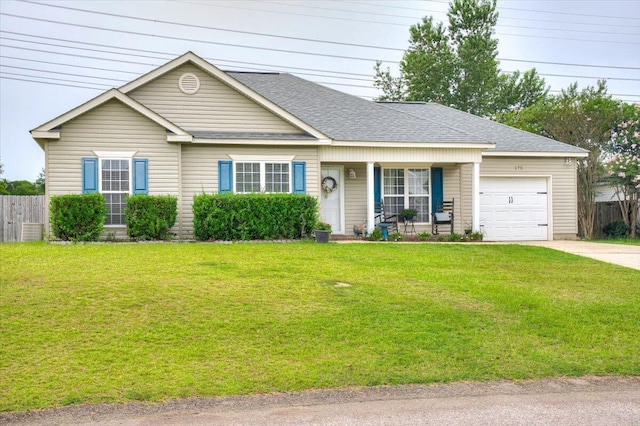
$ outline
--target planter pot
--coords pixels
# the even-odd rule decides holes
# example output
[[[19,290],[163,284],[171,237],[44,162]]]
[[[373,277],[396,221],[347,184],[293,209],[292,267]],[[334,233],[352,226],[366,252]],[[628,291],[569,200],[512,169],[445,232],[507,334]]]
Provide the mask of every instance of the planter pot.
[[[332,231],[320,230],[315,230],[314,232],[316,241],[319,243],[328,243],[331,232]]]

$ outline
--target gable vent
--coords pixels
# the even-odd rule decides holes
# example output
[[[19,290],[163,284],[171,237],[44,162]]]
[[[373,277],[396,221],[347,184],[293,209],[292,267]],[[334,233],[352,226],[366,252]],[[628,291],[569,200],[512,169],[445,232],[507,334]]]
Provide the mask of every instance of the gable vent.
[[[197,76],[192,73],[184,73],[179,79],[179,87],[182,92],[189,95],[197,93],[200,87],[200,81]]]

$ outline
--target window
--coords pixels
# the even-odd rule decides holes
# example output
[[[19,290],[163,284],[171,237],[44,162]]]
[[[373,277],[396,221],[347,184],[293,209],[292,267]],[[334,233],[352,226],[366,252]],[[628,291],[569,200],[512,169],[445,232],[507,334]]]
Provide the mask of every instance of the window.
[[[130,194],[131,183],[130,160],[126,159],[100,159],[100,176],[101,192],[104,196],[106,200],[106,211],[107,213],[105,225],[125,225],[124,209],[126,204],[125,201],[126,196]]]
[[[429,198],[430,190],[430,169],[406,168],[388,168],[383,170],[383,198],[385,207],[385,211],[391,214],[400,214],[404,209],[409,208],[414,209],[418,211],[417,222],[430,222],[429,208],[430,202]]]
[[[250,193],[263,191],[269,193],[286,193],[290,192],[291,184],[290,163],[268,162],[265,161],[261,162],[235,162],[235,192],[240,193]]]

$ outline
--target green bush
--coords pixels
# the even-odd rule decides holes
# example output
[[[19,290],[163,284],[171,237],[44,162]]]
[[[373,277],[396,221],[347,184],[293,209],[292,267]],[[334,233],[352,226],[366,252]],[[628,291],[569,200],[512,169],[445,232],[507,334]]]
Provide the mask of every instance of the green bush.
[[[133,239],[146,240],[164,240],[170,237],[169,229],[175,224],[177,216],[177,198],[172,196],[162,196],[134,195],[126,198],[125,217],[128,235]]]
[[[424,241],[428,241],[430,239],[431,235],[429,232],[422,232],[418,234],[418,240],[424,242]]]
[[[629,227],[625,224],[623,220],[618,220],[613,222],[612,222],[607,225],[603,228],[603,231],[608,238],[612,238],[614,239],[627,237],[630,232]]]
[[[200,240],[222,240],[231,241],[235,240],[274,239],[291,239],[300,238],[304,235],[310,235],[317,224],[318,205],[315,198],[307,195],[291,194],[203,194],[195,196],[192,208],[194,216],[194,233],[196,238]]]
[[[376,227],[370,234],[368,238],[371,241],[382,241],[383,239],[382,232],[380,228]]]
[[[53,235],[61,240],[70,241],[96,241],[102,232],[106,217],[106,211],[105,200],[102,194],[96,193],[91,194],[81,194],[54,196],[50,199],[50,221]]]

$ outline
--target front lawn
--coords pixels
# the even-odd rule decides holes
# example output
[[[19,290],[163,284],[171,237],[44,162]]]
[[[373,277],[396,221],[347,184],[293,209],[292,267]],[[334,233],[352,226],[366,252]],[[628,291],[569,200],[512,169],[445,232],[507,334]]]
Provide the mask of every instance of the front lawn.
[[[53,245],[37,244],[0,244],[0,410],[23,410],[71,404],[255,393],[348,386],[587,375],[640,375],[640,272],[544,248],[513,245],[435,244],[141,244]]]
[[[640,238],[630,239],[632,238],[624,238],[620,239],[612,239],[594,240],[590,240],[590,242],[603,243],[615,244],[632,245],[640,245]]]

